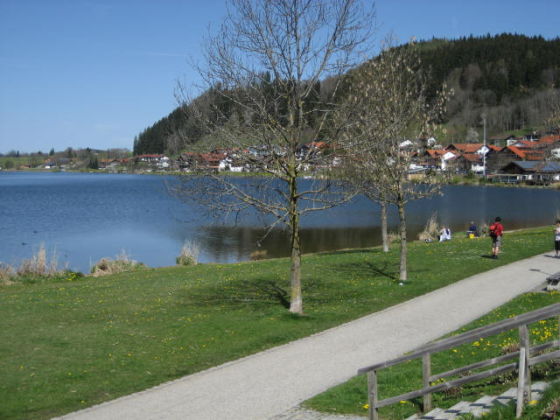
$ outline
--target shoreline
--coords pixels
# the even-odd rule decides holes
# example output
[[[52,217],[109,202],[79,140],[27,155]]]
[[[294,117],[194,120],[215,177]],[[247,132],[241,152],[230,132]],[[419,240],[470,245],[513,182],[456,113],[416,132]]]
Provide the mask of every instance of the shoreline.
[[[24,169],[26,170],[12,169],[0,169],[0,174],[4,173],[65,173],[88,174],[125,175],[143,175],[166,176],[180,176],[197,175],[192,172],[168,171],[111,171],[87,169],[79,170]],[[523,183],[511,183],[480,181],[471,181],[463,175],[458,182],[451,180],[450,182],[438,183],[444,186],[460,186],[514,188],[541,189],[560,190],[560,182],[554,182],[547,185],[535,185]],[[253,173],[245,172],[241,173],[235,172],[219,172],[217,175],[235,177],[272,177],[272,174],[264,173]],[[308,173],[303,173],[297,178],[304,179],[309,179],[320,180],[324,178]]]
[[[51,274],[43,275],[38,275],[37,278],[48,278],[71,277],[75,280],[79,278],[93,278],[122,273],[129,273],[148,270],[164,270],[172,268],[192,266],[232,266],[246,264],[254,264],[263,263],[285,259],[290,259],[289,255],[285,256],[275,256],[259,259],[253,259],[231,262],[209,262],[192,264],[186,266],[179,264],[152,267],[147,265],[140,261],[125,260],[139,264],[131,269],[118,272],[96,275],[90,271],[86,272],[70,269],[67,266]],[[337,253],[374,251],[383,247],[380,244],[368,247],[344,248],[304,253],[301,256],[306,258]],[[547,229],[553,225],[541,225],[537,226],[508,230],[504,230],[504,234],[516,233],[525,231]],[[16,274],[18,265],[4,263],[0,260],[0,269],[12,269]],[[439,241],[426,242],[417,238],[407,241],[408,244],[417,243],[425,243],[429,245],[439,244]],[[462,231],[455,231],[459,233],[454,233],[455,241],[458,239],[466,239],[461,235]],[[486,240],[491,237],[484,235],[471,240]],[[6,284],[0,283],[0,287],[20,283],[17,281]],[[26,279],[26,275],[15,274],[14,278],[22,277]],[[24,259],[19,262],[20,266],[31,259]],[[117,262],[122,261],[117,257],[108,259]],[[398,250],[398,241],[396,241],[397,245],[389,244],[389,247],[396,247]],[[102,258],[93,265],[94,266],[106,258]],[[443,243],[453,241],[452,239]]]

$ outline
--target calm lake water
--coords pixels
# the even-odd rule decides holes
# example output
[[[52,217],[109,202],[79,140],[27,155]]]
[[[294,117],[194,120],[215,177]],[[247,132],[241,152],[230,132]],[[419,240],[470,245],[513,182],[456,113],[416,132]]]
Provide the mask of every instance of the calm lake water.
[[[200,262],[235,262],[249,259],[249,254],[255,250],[263,232],[262,225],[258,218],[249,216],[235,221],[210,218],[204,210],[184,203],[169,195],[166,187],[169,177],[141,175],[0,172],[0,262],[18,264],[23,258],[30,258],[42,242],[49,253],[56,253],[59,263],[73,269],[87,272],[93,263],[104,257],[114,257],[123,251],[132,258],[153,267],[173,265],[185,240],[195,242],[200,249]],[[507,229],[551,225],[560,206],[560,192],[556,190],[457,186],[448,186],[441,196],[409,203],[407,208],[410,238],[415,238],[433,212],[437,211],[440,222],[450,225],[453,231],[463,231],[471,219],[480,224],[500,214]],[[378,206],[363,198],[358,198],[351,203],[324,212],[314,213],[302,220],[303,251],[310,252],[376,245],[380,243]],[[261,243],[270,256],[288,256],[288,235],[282,231],[275,231]],[[396,230],[396,211],[390,214],[391,229]]]

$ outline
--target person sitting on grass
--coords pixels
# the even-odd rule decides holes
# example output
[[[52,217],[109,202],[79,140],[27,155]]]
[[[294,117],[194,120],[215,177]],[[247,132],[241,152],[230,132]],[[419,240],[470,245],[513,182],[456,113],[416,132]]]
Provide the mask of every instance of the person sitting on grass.
[[[473,237],[477,237],[479,236],[478,229],[473,220],[472,222],[471,220],[470,225],[467,231],[467,237],[470,237],[471,234],[475,236]]]
[[[443,227],[440,232],[439,241],[440,242],[446,241],[447,240],[451,240],[451,232],[449,228],[447,227]]]

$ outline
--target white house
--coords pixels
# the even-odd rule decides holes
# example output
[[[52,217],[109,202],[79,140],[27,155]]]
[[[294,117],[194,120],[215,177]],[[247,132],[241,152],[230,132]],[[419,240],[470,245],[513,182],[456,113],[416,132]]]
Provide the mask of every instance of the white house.
[[[447,152],[441,156],[441,170],[446,170],[450,161],[457,159],[458,155],[450,151]]]
[[[161,169],[165,169],[170,167],[170,161],[169,157],[165,156],[163,156],[157,161],[156,166]]]

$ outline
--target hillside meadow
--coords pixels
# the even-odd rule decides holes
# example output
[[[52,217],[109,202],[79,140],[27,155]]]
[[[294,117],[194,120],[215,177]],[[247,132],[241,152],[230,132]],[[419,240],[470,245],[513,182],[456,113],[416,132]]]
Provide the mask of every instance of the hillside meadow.
[[[291,316],[285,307],[288,294],[289,259],[278,259],[223,265],[217,264],[151,269],[96,278],[69,276],[67,280],[48,281],[0,286],[0,416],[4,419],[41,419],[63,414],[134,392],[302,337],[382,309],[486,270],[552,249],[552,229],[548,227],[505,233],[503,256],[498,260],[484,258],[490,251],[490,239],[456,239],[442,243],[412,242],[409,251],[409,280],[404,287],[398,286],[398,247],[394,245],[386,255],[379,248],[346,250],[304,256],[302,269],[304,316]]]

